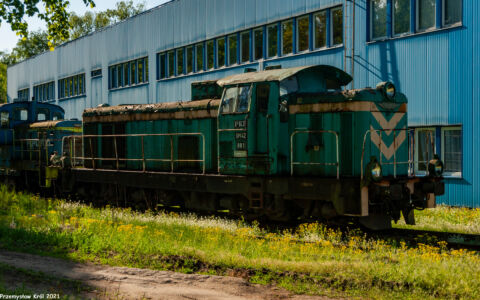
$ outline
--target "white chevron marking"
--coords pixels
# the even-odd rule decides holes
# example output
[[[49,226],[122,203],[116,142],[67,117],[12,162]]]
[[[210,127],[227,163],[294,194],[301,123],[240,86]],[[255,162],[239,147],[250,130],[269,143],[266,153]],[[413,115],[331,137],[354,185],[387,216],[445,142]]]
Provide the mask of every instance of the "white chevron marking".
[[[371,141],[381,152],[384,155],[387,160],[390,160],[394,154],[403,143],[405,141],[406,137],[406,132],[405,128],[402,128],[399,133],[395,138],[393,143],[388,147],[386,145],[378,133],[373,127],[372,125],[370,126],[371,132]],[[391,129],[390,132],[392,131]]]
[[[372,112],[372,114],[377,121],[381,127],[381,129],[385,130],[385,133],[389,136],[391,135],[392,131],[392,129],[395,129],[397,125],[400,121],[405,115],[405,113],[395,113],[392,118],[388,121],[387,121],[382,112]]]

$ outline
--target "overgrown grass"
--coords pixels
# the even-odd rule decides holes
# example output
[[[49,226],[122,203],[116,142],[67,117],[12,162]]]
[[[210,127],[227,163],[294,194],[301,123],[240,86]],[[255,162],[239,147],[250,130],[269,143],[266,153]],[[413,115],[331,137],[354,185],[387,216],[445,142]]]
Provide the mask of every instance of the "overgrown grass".
[[[213,274],[242,276],[259,283],[274,283],[297,293],[364,296],[374,298],[480,298],[480,257],[477,253],[464,250],[448,250],[443,243],[420,244],[411,246],[402,241],[390,241],[367,239],[362,232],[356,230],[348,232],[329,229],[318,223],[301,225],[296,230],[277,233],[266,232],[254,224],[215,218],[202,218],[191,215],[180,215],[173,213],[139,213],[126,209],[105,208],[97,209],[76,203],[40,199],[35,196],[9,193],[4,187],[0,190],[0,248],[62,257],[82,261],[92,261],[104,264]]]
[[[415,211],[417,224],[413,226],[406,225],[402,220],[394,227],[405,228],[412,228],[419,229],[440,231],[473,234],[480,234],[480,208],[473,209],[467,208],[456,208],[445,206],[440,206],[434,209],[428,209],[420,211]]]

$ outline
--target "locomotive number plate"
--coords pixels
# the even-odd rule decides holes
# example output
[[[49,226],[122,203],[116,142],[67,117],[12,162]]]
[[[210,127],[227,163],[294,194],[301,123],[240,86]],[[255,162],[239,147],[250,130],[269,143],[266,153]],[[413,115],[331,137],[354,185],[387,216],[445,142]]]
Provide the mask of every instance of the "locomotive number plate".
[[[246,141],[236,141],[236,150],[247,150],[247,145]]]
[[[247,138],[247,133],[245,132],[236,132],[235,137],[237,140],[240,139],[246,140]]]
[[[234,123],[234,128],[237,129],[242,129],[247,127],[247,120],[235,120]]]

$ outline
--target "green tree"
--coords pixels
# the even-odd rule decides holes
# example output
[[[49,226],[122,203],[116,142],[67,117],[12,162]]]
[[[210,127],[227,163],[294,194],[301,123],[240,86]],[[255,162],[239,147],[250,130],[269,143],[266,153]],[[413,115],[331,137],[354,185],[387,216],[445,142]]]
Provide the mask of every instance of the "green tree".
[[[88,34],[105,27],[121,21],[140,13],[145,10],[145,3],[140,3],[136,5],[131,1],[121,1],[116,3],[116,7],[113,9],[109,9],[103,12],[96,13],[88,12],[81,16],[74,14],[72,14],[69,20],[70,26],[70,36],[72,40]]]
[[[46,23],[48,38],[51,47],[56,43],[69,39],[69,22],[68,22],[70,14],[67,9],[69,4],[69,0],[30,0],[26,1],[12,0],[0,0],[0,25],[2,25],[2,20],[10,25],[12,30],[25,39],[28,34],[28,24],[24,17],[29,17],[36,16]],[[93,0],[81,0],[86,4],[93,8],[95,5]],[[38,8],[40,7],[44,8],[41,10]]]
[[[7,90],[7,67],[5,64],[1,63],[0,64],[0,103],[5,103],[7,99],[6,100]]]

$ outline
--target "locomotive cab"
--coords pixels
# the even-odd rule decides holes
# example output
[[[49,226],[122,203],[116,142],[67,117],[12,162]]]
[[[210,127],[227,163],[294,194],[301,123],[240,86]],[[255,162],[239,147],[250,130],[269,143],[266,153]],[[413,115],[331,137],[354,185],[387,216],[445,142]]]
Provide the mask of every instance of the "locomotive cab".
[[[223,174],[254,175],[274,175],[289,174],[290,168],[289,105],[298,93],[319,93],[337,89],[351,81],[351,76],[332,66],[313,66],[274,70],[236,75],[218,81],[219,85],[224,87],[222,99],[218,114],[218,159],[219,173]]]

